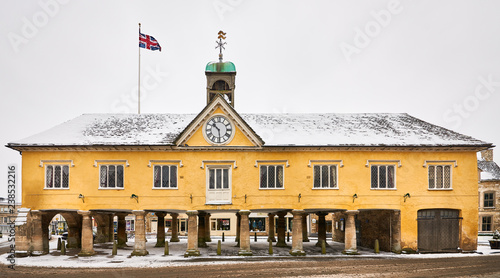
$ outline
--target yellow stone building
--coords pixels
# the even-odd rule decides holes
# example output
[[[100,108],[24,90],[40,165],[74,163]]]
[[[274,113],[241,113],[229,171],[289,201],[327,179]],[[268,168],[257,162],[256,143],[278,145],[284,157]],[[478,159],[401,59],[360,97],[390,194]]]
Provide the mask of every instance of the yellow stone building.
[[[269,238],[274,241],[277,230],[277,246],[285,245],[285,215],[292,215],[292,255],[304,255],[302,242],[308,238],[304,228],[305,215],[315,214],[319,240],[326,240],[325,215],[333,213],[333,239],[345,242],[345,253],[357,253],[357,245],[371,247],[375,238],[381,240],[381,248],[396,252],[406,248],[421,251],[455,252],[476,250],[478,229],[478,196],[476,152],[489,148],[493,145],[423,121],[406,114],[239,114],[235,108],[235,65],[221,60],[207,64],[205,71],[207,82],[206,93],[207,105],[197,114],[86,114],[41,133],[6,145],[22,154],[22,207],[18,221],[16,243],[18,251],[32,254],[48,252],[48,224],[56,213],[63,215],[69,227],[68,248],[81,248],[80,255],[94,255],[91,219],[97,223],[97,242],[113,241],[113,217],[118,216],[118,244],[125,245],[125,215],[135,214],[135,239],[133,255],[147,255],[144,219],[145,213],[154,212],[157,217],[158,246],[163,246],[165,216],[172,220],[172,241],[178,241],[177,217],[181,213],[187,215],[188,239],[186,256],[199,254],[199,247],[210,241],[211,219],[218,219],[217,215],[237,214],[237,223],[233,223],[240,245],[240,255],[252,255],[249,230],[255,228],[249,218],[251,213],[269,217],[267,224]]]

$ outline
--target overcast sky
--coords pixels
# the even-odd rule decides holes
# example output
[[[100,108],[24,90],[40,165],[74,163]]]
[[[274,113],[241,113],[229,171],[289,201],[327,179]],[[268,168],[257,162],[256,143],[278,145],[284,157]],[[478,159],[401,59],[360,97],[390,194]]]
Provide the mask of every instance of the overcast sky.
[[[206,97],[204,69],[207,62],[217,60],[219,51],[215,49],[218,30],[227,32],[225,59],[234,62],[237,71],[235,97],[236,110],[242,113],[297,113],[320,112],[351,113],[404,112],[424,120],[491,143],[500,144],[500,132],[497,121],[500,117],[500,1],[288,1],[223,0],[191,1],[86,1],[69,0],[14,1],[0,0],[0,87],[2,99],[0,103],[1,145],[35,134],[85,113],[137,113],[138,53],[138,23],[142,22],[142,32],[154,36],[162,46],[162,52],[141,50],[143,93],[141,113],[197,113],[205,106]],[[3,146],[0,150],[1,178],[6,181],[7,164],[21,164],[20,154]],[[6,182],[1,182],[0,195],[6,196]]]

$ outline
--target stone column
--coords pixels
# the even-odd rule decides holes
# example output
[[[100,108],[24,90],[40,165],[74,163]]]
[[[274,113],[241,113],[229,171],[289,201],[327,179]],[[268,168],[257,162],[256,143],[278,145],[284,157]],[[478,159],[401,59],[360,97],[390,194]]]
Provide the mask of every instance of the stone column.
[[[328,214],[324,212],[319,212],[315,214],[318,216],[318,225],[317,223],[318,231],[318,241],[315,245],[321,247],[321,241],[325,241],[325,245],[327,245],[326,240],[326,221],[325,216]]]
[[[304,213],[302,217],[302,241],[304,242],[308,242],[310,241],[308,237],[307,220],[308,213]]]
[[[125,218],[127,214],[123,213],[118,213],[120,214],[117,214],[118,221],[117,222],[117,247],[119,248],[123,248],[127,246],[126,244],[127,240],[126,227],[126,222]]]
[[[240,239],[241,223],[241,215],[238,213],[236,213],[237,219],[236,233],[236,237],[235,240],[237,243],[236,247],[239,247],[240,245]]]
[[[207,213],[205,216],[205,237],[204,235],[205,242],[211,242],[211,235],[210,222],[210,218],[211,214]]]
[[[82,239],[81,232],[81,228],[78,224],[78,226],[69,225],[68,223],[68,231],[67,248],[80,248],[81,246],[81,237]]]
[[[114,240],[114,214],[110,214],[109,216],[108,223],[108,242],[114,242],[115,238]]]
[[[206,213],[202,212],[199,212],[198,219],[198,247],[205,248],[203,247],[208,247],[205,241],[205,227]]]
[[[392,215],[392,228],[392,237],[391,241],[392,249],[391,251],[395,253],[401,253],[401,213],[399,210],[395,210]]]
[[[48,226],[46,227],[47,231],[44,233],[43,216],[44,213],[38,210],[31,210],[31,217],[33,232],[32,231],[31,242],[32,254],[37,255],[47,254],[49,251],[48,241]]]
[[[338,212],[334,212],[332,216],[332,241],[338,242],[342,242],[344,237],[341,236],[341,221],[340,221],[342,213]]]
[[[292,213],[293,217],[292,234],[292,248],[289,253],[294,256],[305,256],[305,253],[303,249],[302,226],[302,222],[303,216],[305,212],[304,210],[293,210]]]
[[[277,215],[278,215],[277,230],[278,236],[277,234],[278,240],[276,244],[277,247],[286,247],[287,245],[285,241],[286,226],[286,222],[285,215],[288,213],[284,212],[278,212]]]
[[[103,243],[108,241],[109,235],[108,236],[109,229],[108,224],[109,226],[109,220],[108,222],[109,215],[105,214],[95,214],[94,216],[94,220],[95,220],[97,224],[97,228],[95,240],[95,243]]]
[[[268,241],[276,242],[275,233],[275,214],[271,213],[269,213],[268,216],[269,229],[268,234]]]
[[[157,212],[155,213],[158,219],[157,224],[158,222],[157,229],[157,242],[155,246],[156,247],[164,247],[165,245],[165,213],[159,212]]]
[[[345,250],[342,252],[345,254],[358,254],[357,250],[356,235],[355,219],[355,215],[359,213],[359,211],[357,210],[350,210],[345,212],[347,216],[347,218],[345,230]]]
[[[191,211],[187,211],[186,213],[188,216],[188,240],[187,249],[184,255],[185,257],[192,256],[199,256],[200,254],[199,250],[198,249],[198,228],[197,219],[198,211],[193,210]]]
[[[148,213],[142,210],[134,210],[133,213],[135,216],[135,238],[134,249],[132,253],[130,254],[133,256],[144,256],[149,254],[146,248],[146,238],[145,215]]]
[[[250,248],[250,238],[249,221],[249,217],[250,211],[248,210],[241,210],[240,209],[239,214],[241,216],[240,225],[240,249],[238,253],[238,255],[243,256],[251,256],[252,252]]]
[[[93,240],[92,219],[91,212],[89,211],[85,211],[79,210],[78,212],[82,217],[82,238],[81,243],[82,245],[81,250],[78,254],[78,256],[91,256],[95,254],[95,252],[93,248]]]
[[[180,241],[178,237],[178,214],[176,213],[172,213],[170,214],[172,219],[171,230],[172,235],[171,236],[170,242],[178,242]]]

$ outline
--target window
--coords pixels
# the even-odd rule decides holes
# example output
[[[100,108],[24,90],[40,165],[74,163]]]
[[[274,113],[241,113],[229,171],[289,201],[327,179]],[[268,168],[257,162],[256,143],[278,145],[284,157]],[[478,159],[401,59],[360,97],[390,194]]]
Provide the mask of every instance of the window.
[[[229,187],[229,169],[227,168],[212,168],[210,169],[209,170],[209,189],[228,189]]]
[[[154,168],[154,183],[153,187],[156,188],[177,188],[177,166],[175,165],[155,165]]]
[[[490,216],[483,216],[482,219],[482,224],[481,231],[492,231],[491,226],[492,221],[492,217]]]
[[[494,200],[494,192],[486,192],[488,193],[484,193],[484,203],[483,201],[484,208],[493,208],[495,207]]]
[[[69,166],[67,165],[48,165],[47,164],[46,169],[45,188],[51,188],[49,189],[60,188],[69,188]]]
[[[337,166],[335,165],[315,165],[313,169],[314,169],[314,183],[313,188],[337,188]]]
[[[230,219],[226,218],[222,218],[224,219],[211,219],[211,230],[216,231],[229,231],[230,229]]]
[[[371,165],[371,189],[395,189],[395,165]]]
[[[260,188],[262,189],[283,188],[284,173],[284,169],[283,165],[261,165],[260,168]]]
[[[451,189],[451,166],[449,165],[431,165],[433,166],[428,166],[429,189]]]
[[[100,165],[100,188],[116,188],[123,189],[124,185],[123,183],[124,181],[124,166],[122,165]]]
[[[251,232],[257,232],[257,231],[261,232],[266,231],[266,218],[264,217],[253,217],[249,218],[249,228]]]

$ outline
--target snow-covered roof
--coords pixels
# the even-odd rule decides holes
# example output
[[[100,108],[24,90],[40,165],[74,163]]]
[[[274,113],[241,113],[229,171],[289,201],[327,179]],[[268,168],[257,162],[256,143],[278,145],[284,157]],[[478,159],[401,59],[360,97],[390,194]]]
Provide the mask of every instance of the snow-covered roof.
[[[330,114],[239,114],[264,141],[266,146],[491,146],[491,144],[423,121],[404,113],[400,114],[377,113],[373,114]],[[173,145],[176,138],[196,116],[196,114],[85,114],[61,124],[41,133],[7,144],[11,147],[22,146],[81,146],[104,145]]]
[[[478,167],[481,171],[480,176],[480,180],[483,181],[492,181],[492,180],[496,181],[500,180],[500,167],[493,161],[478,160]]]

